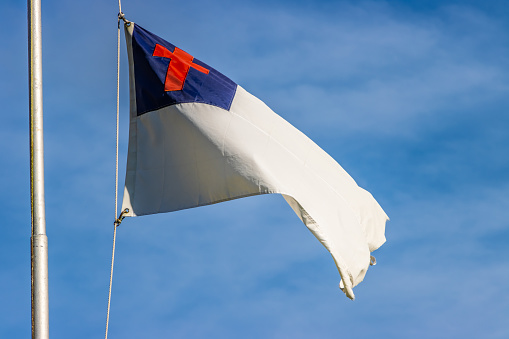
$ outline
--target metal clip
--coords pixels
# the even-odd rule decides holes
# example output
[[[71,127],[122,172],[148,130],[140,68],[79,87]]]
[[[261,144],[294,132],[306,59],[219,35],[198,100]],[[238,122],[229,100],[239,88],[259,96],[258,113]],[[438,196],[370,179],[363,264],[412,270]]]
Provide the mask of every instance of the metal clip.
[[[123,20],[125,25],[129,27],[131,23],[130,21],[125,18],[125,14],[123,12],[119,12],[121,13],[118,13],[118,20],[120,24],[120,20]]]
[[[122,222],[126,215],[129,211],[128,207],[121,212],[119,216],[114,222],[115,227],[116,227],[120,226],[121,222]]]

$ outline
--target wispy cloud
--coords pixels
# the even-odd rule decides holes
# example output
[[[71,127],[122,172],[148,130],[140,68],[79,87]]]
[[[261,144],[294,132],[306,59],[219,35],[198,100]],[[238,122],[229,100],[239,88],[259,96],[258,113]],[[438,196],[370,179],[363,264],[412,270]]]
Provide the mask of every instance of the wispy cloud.
[[[191,2],[185,6],[150,0],[123,3],[127,16],[231,77],[316,141],[381,202],[391,219],[387,229],[388,242],[375,253],[380,264],[371,268],[353,303],[345,300],[337,286],[339,278],[332,259],[279,196],[262,196],[169,214],[128,219],[119,227],[110,334],[120,337],[152,337],[335,338],[342,334],[355,339],[377,336],[396,338],[463,337],[506,338],[507,300],[507,212],[508,134],[508,29],[500,13],[473,3],[443,2],[430,9],[418,2],[252,1]],[[113,214],[116,5],[93,0],[84,4],[57,1],[43,2],[47,227],[50,244],[51,337],[87,337],[103,335]],[[26,64],[26,14],[20,4],[2,2],[0,13],[11,24],[3,42],[9,52],[0,54],[0,97],[4,108],[0,128],[1,180],[4,234],[0,244],[0,286],[11,293],[1,295],[0,337],[16,337],[30,331],[29,262],[28,103]],[[127,134],[127,67],[122,46],[120,187],[123,181]]]

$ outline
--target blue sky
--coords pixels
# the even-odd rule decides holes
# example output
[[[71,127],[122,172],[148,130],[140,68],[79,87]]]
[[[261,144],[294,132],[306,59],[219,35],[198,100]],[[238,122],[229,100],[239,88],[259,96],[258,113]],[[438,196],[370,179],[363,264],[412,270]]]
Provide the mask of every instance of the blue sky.
[[[378,200],[391,219],[386,229],[387,243],[374,253],[378,261],[355,291],[356,301],[349,301],[338,288],[339,275],[330,256],[278,195],[260,196],[180,212],[126,219],[118,230],[109,337],[114,338],[384,338],[509,338],[509,218],[509,5],[503,1],[193,1],[185,4],[172,1],[123,1],[125,16],[183,49],[235,80],[321,146]],[[44,107],[47,235],[49,239],[50,333],[52,338],[87,338],[104,336],[114,213],[116,30],[117,3],[94,0],[84,2],[43,0]],[[0,100],[2,104],[0,190],[2,236],[0,240],[0,338],[30,337],[30,232],[27,41],[26,8],[23,2],[9,0],[0,2],[0,17],[4,25],[0,61]],[[122,40],[121,90],[120,185],[122,189],[127,147],[128,83],[125,45]]]

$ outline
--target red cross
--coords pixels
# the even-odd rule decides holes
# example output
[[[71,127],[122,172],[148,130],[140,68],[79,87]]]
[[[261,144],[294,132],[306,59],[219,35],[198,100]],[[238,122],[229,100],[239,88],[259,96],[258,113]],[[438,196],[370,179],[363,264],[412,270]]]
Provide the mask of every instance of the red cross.
[[[194,57],[182,50],[176,47],[172,53],[166,48],[158,44],[156,44],[153,56],[162,57],[171,59],[167,71],[165,82],[165,91],[173,91],[182,90],[185,81],[190,68],[191,67],[203,73],[208,74],[209,70],[201,66],[194,63],[193,62]]]

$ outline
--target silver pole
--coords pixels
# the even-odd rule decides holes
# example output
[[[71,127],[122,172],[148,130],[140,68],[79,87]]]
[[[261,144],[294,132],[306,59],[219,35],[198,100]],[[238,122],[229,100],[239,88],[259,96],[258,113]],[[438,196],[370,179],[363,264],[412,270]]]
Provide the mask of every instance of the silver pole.
[[[30,93],[30,164],[31,186],[31,213],[32,217],[31,250],[32,304],[32,338],[39,339],[49,339],[49,310],[48,287],[48,252],[45,219],[44,180],[43,120],[42,69],[41,0],[28,0],[29,65]]]

